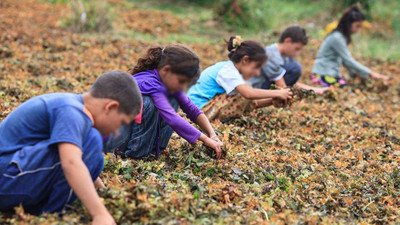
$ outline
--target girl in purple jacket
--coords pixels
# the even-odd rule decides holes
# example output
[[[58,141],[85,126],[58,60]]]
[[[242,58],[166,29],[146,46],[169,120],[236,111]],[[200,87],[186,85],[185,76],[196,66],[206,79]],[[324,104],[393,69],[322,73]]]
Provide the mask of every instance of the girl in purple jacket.
[[[166,148],[173,131],[185,139],[192,144],[201,141],[207,146],[213,148],[216,152],[217,158],[221,158],[221,149],[223,145],[215,133],[207,118],[191,101],[184,92],[188,85],[197,79],[200,73],[199,58],[193,51],[182,45],[172,44],[165,47],[154,47],[149,49],[144,57],[140,58],[136,66],[129,71],[137,81],[140,90],[143,96],[143,105],[142,118],[140,123],[134,122],[123,127],[120,131],[120,135],[109,138],[105,145],[106,152],[112,152],[123,157],[140,158],[153,153],[158,157],[161,151]],[[177,114],[178,104],[190,120],[200,126],[204,134],[190,124],[183,118]]]

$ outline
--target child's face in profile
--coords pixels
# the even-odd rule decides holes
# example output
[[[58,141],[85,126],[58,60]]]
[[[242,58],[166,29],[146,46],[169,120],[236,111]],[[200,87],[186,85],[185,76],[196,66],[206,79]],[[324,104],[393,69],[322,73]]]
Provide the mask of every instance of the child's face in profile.
[[[186,90],[190,81],[190,78],[184,75],[180,74],[174,73],[169,69],[164,69],[165,67],[159,72],[160,74],[161,80],[164,85],[166,86],[169,93],[175,93],[182,90]]]
[[[359,32],[362,27],[363,23],[363,21],[355,21],[357,22],[353,22],[351,25],[351,33],[354,34]]]
[[[99,130],[99,131],[102,135],[117,134],[121,126],[124,125],[129,124],[135,119],[136,115],[128,115],[124,113],[120,112],[119,113],[118,107],[111,107],[107,108],[107,105],[103,110],[103,112],[93,118],[95,122],[94,127]]]
[[[299,42],[293,42],[289,39],[291,38],[287,38],[283,44],[284,48],[284,53],[283,55],[287,57],[295,57],[299,55],[301,50],[302,50],[304,46],[305,45]]]
[[[244,56],[240,64],[238,69],[241,74],[243,75],[243,79],[246,80],[256,76],[259,76],[263,64],[262,62],[252,61],[248,60],[248,58],[246,59],[247,56]]]

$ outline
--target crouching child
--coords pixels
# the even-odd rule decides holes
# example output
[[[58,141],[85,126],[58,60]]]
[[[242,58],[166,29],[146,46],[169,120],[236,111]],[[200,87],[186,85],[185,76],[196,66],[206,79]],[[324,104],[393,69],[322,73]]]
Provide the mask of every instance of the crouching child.
[[[60,212],[79,198],[92,217],[94,224],[115,224],[114,220],[100,200],[93,183],[102,184],[98,177],[103,168],[102,136],[117,132],[121,125],[131,123],[140,111],[142,99],[137,83],[129,73],[113,71],[104,74],[97,79],[89,92],[84,94],[62,93],[45,94],[32,98],[21,105],[8,116],[0,125],[0,211],[7,212],[12,212],[13,208],[22,204],[25,211],[34,214]]]

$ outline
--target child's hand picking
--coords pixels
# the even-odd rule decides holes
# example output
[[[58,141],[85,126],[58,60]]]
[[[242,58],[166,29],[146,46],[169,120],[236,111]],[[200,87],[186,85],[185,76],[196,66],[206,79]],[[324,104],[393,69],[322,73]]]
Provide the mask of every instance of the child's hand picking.
[[[212,139],[207,137],[204,142],[205,145],[209,147],[214,149],[216,151],[217,159],[220,159],[222,155],[222,146],[223,146],[222,142],[218,142]]]
[[[391,78],[389,77],[375,72],[371,72],[371,74],[370,74],[372,78],[379,79],[383,79],[381,80],[387,81]]]
[[[292,99],[293,95],[293,92],[289,89],[281,89],[283,90],[279,90],[279,95],[277,97],[280,99],[285,101],[285,105],[286,105],[288,100]]]
[[[323,95],[326,91],[329,91],[329,87],[323,87],[319,88],[317,87],[313,89],[315,93],[315,94],[319,95]]]
[[[93,219],[92,224],[95,225],[101,224],[102,225],[116,225],[116,222],[115,222],[113,217],[108,213],[104,214],[101,214],[97,216],[94,216]]]

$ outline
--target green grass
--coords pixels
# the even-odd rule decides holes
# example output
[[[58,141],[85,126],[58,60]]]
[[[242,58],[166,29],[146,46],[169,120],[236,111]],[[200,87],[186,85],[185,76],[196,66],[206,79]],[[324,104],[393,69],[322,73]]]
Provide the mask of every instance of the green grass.
[[[360,56],[371,58],[388,59],[400,59],[400,51],[399,53],[400,45],[400,40],[396,39],[386,41],[381,39],[367,36],[363,35],[363,36],[360,35],[355,37],[354,38],[353,54]]]
[[[176,16],[183,19],[188,22],[188,29],[184,33],[174,34],[170,34],[164,37],[158,37],[148,34],[124,30],[120,31],[112,31],[114,35],[124,36],[133,40],[141,40],[158,42],[163,43],[169,42],[196,43],[208,43],[212,44],[220,42],[232,35],[238,34],[247,39],[254,39],[259,41],[264,44],[268,44],[277,41],[278,37],[272,34],[280,32],[288,25],[297,24],[304,26],[307,30],[308,35],[313,39],[322,40],[324,37],[319,34],[320,30],[324,29],[325,25],[340,18],[340,13],[337,12],[335,1],[324,1],[324,2],[312,0],[283,0],[251,1],[251,8],[257,16],[266,21],[266,26],[251,26],[254,28],[247,28],[239,26],[230,26],[216,19],[213,9],[214,4],[213,1],[194,1],[180,0],[176,1],[168,0],[159,1],[155,0],[142,1],[138,0],[127,0],[123,5],[113,5],[113,7],[132,8],[150,10],[163,10],[170,11]],[[400,9],[396,0],[371,1],[371,12],[374,24],[382,25],[379,35],[372,33],[355,35],[353,39],[354,43],[352,48],[354,55],[384,59],[400,59],[400,54],[397,49],[400,47]],[[68,3],[70,0],[41,0],[56,3]],[[392,29],[392,34],[386,31],[386,29]]]

